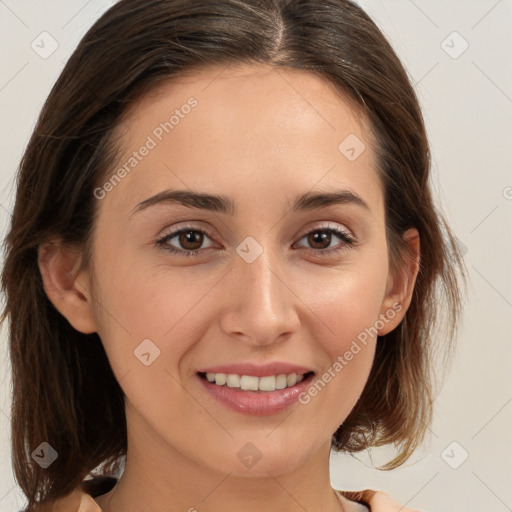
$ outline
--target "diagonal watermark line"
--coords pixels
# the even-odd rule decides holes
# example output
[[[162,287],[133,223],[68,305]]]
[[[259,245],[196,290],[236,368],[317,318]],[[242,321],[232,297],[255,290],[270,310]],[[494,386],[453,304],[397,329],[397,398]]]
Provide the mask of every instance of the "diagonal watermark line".
[[[292,294],[304,304],[304,306],[308,308],[311,313],[321,322],[322,322],[327,329],[334,335],[335,335],[334,331],[312,310],[310,309],[308,305],[304,303],[300,297],[291,290],[282,279],[280,279],[278,275],[267,265],[267,268],[272,272],[275,277],[281,281],[281,283],[285,285]]]
[[[415,87],[421,83],[427,75],[429,75],[434,68],[439,64],[439,61],[438,61],[418,80],[414,83],[413,87]]]
[[[281,426],[284,422],[292,413],[291,411],[290,413],[288,413],[286,417],[273,428],[265,437],[266,438],[267,438],[274,433],[273,432],[277,430],[277,428]]]
[[[502,0],[498,0],[496,4],[483,15],[471,28],[472,29],[473,29],[479,24],[494,10],[497,5],[501,3]]]
[[[190,186],[184,182],[182,178],[175,173],[168,165],[164,163],[164,167],[166,167],[169,172],[171,172],[187,189],[192,190]],[[229,231],[232,236],[233,232],[220,216],[215,212],[212,211],[211,214],[214,215],[217,220]]]
[[[177,179],[182,182],[184,186],[190,190],[190,187],[184,182],[182,178],[177,175],[168,165],[164,163],[164,167],[166,167]]]
[[[478,435],[495,419],[510,402],[512,402],[512,398],[511,398],[494,414],[490,420],[486,423],[475,433],[471,439],[472,440]]]
[[[31,187],[27,187],[30,192],[32,194],[28,196],[29,200],[33,205],[37,205],[38,204],[36,200],[35,200],[33,196],[35,195],[33,190]],[[9,217],[9,222],[11,223],[12,221],[13,211],[9,211],[4,205],[3,203],[0,203],[0,207],[2,208],[8,213]],[[16,173],[11,181],[10,179],[10,184],[15,186],[16,175]],[[12,190],[7,194],[11,196],[16,194],[16,190]],[[14,210],[15,203],[15,201],[12,207]],[[5,192],[6,188],[4,188]]]
[[[430,426],[425,421],[421,420],[421,421],[426,428],[438,439],[439,439],[439,437]]]
[[[335,132],[336,130],[318,111],[297,89],[276,69],[275,67],[273,71],[277,73],[296,93],[316,112],[318,116],[322,118]]]
[[[126,327],[117,320],[104,306],[91,292],[91,297],[92,301],[96,303],[110,318],[114,321],[130,336],[131,336],[131,334]],[[86,296],[88,295],[83,291],[85,290],[79,290]],[[78,285],[77,283],[77,287],[78,289]]]
[[[398,512],[399,512],[405,509],[409,503],[425,489],[439,474],[439,472],[438,472],[424,485],[400,508]]]
[[[272,474],[267,471],[267,473],[290,497],[302,510],[307,511],[307,509],[285,488]]]
[[[219,77],[230,65],[231,64],[228,64],[204,87],[204,88],[200,91],[203,92]],[[167,62],[166,63],[167,65]]]
[[[16,485],[17,484],[13,485],[0,499],[0,502],[4,499],[15,489]]]
[[[0,0],[0,3],[6,7],[27,29],[31,28],[21,19],[21,17],[16,14],[5,2],[4,0]]]
[[[169,376],[188,394],[206,413],[232,438],[234,438],[234,436],[215,418],[197,399],[179,382],[177,380],[165,367],[164,369]]]
[[[88,0],[70,19],[60,28],[63,29],[75,18],[92,0]]]
[[[512,508],[509,507],[507,503],[502,500],[493,489],[491,489],[489,485],[483,481],[481,477],[479,477],[473,470],[472,472],[477,479],[497,498],[509,511],[512,511]]]
[[[219,483],[219,484],[214,487],[201,501],[202,502],[204,502],[215,490],[219,488],[222,483],[231,475],[233,471],[232,471],[226,475]]]
[[[437,28],[439,29],[439,26],[417,5],[413,0],[409,0],[425,17]]]
[[[506,297],[505,297],[486,279],[472,264],[472,267],[492,289],[505,301],[508,305],[512,307],[512,303],[509,302]]]
[[[18,75],[29,63],[30,62],[26,62],[8,81],[0,88],[0,92],[6,87],[8,86],[11,81],[15,79]]]
[[[317,453],[325,442],[326,441],[322,439],[318,439],[320,440],[317,440],[316,445],[313,452]],[[289,494],[287,490],[281,485],[271,473],[267,471],[267,472],[283,489],[284,490]],[[345,512],[345,508],[343,502],[342,504],[340,500],[340,504],[342,508],[342,512]],[[331,453],[332,445],[329,449],[329,454]],[[296,502],[300,505],[301,507],[300,503]]]
[[[168,335],[171,330],[181,321],[182,321],[184,317],[190,313],[197,305],[198,304],[203,300],[206,295],[210,293],[213,288],[218,285],[218,283],[224,279],[227,274],[233,270],[233,268],[230,268],[209,290],[184,314],[164,335],[164,337]]]
[[[496,209],[501,205],[497,205],[491,212],[484,217],[480,223],[475,226],[470,232],[470,234],[474,232]]]
[[[0,203],[0,207],[11,217],[12,217],[12,215],[10,211],[2,204],[4,203]]]
[[[438,440],[439,438],[439,436],[435,433],[431,427],[427,425],[426,427]]]
[[[486,74],[474,61],[471,61],[474,66],[494,85],[511,103],[512,101],[512,99],[497,85],[495,81]]]
[[[10,422],[11,418],[2,410],[4,409],[0,409],[0,413],[2,413]]]
[[[133,370],[129,369],[123,376],[117,379],[118,380],[118,384],[120,384],[120,382]]]
[[[308,193],[312,191],[315,186],[323,180],[336,166],[336,164],[335,164],[315,183],[314,183],[308,191]],[[270,229],[267,233],[268,233],[274,229],[291,211],[291,207],[288,212],[281,217]]]

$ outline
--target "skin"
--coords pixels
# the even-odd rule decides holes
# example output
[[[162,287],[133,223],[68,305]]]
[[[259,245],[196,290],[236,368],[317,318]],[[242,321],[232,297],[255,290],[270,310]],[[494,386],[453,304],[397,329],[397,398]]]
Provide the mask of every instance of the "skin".
[[[119,130],[121,148],[119,166],[142,145],[155,128],[193,95],[199,103],[139,164],[98,202],[98,216],[94,234],[92,269],[76,275],[81,252],[63,249],[58,242],[41,246],[39,263],[49,298],[78,331],[99,333],[114,372],[127,398],[128,452],[125,472],[114,490],[96,500],[105,512],[140,511],[197,510],[201,512],[353,510],[352,501],[338,502],[329,483],[330,438],[353,408],[368,378],[377,341],[375,337],[307,404],[296,403],[279,414],[261,417],[242,415],[207,396],[195,372],[208,365],[246,361],[285,361],[306,366],[321,376],[351,345],[358,335],[399,303],[402,309],[377,332],[382,336],[398,326],[409,305],[418,267],[412,258],[398,275],[390,274],[385,233],[383,187],[377,174],[370,127],[350,101],[317,76],[298,70],[250,65],[197,71],[159,87],[128,110]],[[238,206],[235,215],[190,208],[176,204],[159,204],[131,214],[139,203],[163,190],[176,188],[230,196]],[[352,190],[370,206],[368,210],[353,204],[339,204],[307,212],[290,212],[294,198],[307,192],[323,192],[343,188]],[[171,231],[187,226],[210,232],[190,243],[177,236],[166,243],[179,250],[199,248],[198,256],[173,255],[154,242]],[[324,230],[326,225],[351,233],[358,245],[324,257],[319,252],[347,244],[335,235],[322,244],[307,234]],[[351,162],[337,148],[350,133],[366,143],[365,151]],[[160,356],[147,367],[133,354],[143,339],[150,339],[160,349]],[[248,235],[255,239],[264,252],[249,264],[235,250]],[[257,447],[262,459],[248,469],[236,455],[248,441]],[[416,229],[403,236],[419,259],[419,238]]]

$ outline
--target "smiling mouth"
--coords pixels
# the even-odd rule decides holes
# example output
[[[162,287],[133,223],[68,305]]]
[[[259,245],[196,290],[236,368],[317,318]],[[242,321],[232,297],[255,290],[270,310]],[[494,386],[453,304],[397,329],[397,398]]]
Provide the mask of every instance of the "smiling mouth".
[[[199,377],[214,385],[222,387],[227,387],[243,391],[264,392],[272,392],[293,387],[303,381],[312,379],[314,372],[310,371],[303,374],[291,373],[260,377],[248,375],[229,374],[221,373],[212,373],[198,372]]]

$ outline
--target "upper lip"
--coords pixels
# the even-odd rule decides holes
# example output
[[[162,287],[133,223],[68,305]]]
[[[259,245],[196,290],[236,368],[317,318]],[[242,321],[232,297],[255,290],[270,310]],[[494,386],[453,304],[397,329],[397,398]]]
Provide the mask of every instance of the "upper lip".
[[[283,362],[273,362],[260,365],[250,362],[243,362],[245,363],[229,364],[223,364],[201,369],[197,372],[202,373],[215,373],[232,374],[253,376],[260,377],[295,373],[299,375],[313,371],[306,367],[294,364]]]

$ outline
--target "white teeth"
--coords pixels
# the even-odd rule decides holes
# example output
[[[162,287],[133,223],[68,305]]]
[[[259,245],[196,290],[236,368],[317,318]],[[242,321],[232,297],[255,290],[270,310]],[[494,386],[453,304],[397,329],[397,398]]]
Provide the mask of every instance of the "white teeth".
[[[225,374],[217,373],[219,374],[215,374],[215,383],[218,385],[222,385],[226,384],[226,380],[227,380],[226,374]]]
[[[287,387],[287,379],[286,374],[281,374],[276,377],[276,386],[275,384],[276,389],[283,389]]]
[[[252,390],[257,391],[258,389],[258,377],[252,376],[243,375],[240,379],[240,386],[242,390]]]
[[[259,378],[258,389],[262,391],[275,391],[276,381],[276,377],[274,376],[267,376]]]
[[[221,386],[226,385],[232,388],[239,388],[243,390],[260,391],[273,391],[293,386],[299,383],[304,379],[304,375],[298,375],[294,373],[288,375],[284,374],[260,377],[245,375],[214,373],[207,373],[206,378],[210,383],[214,383]]]
[[[289,387],[295,385],[297,381],[297,374],[294,373],[287,376],[287,386]]]
[[[226,383],[228,387],[236,388],[240,388],[241,384],[240,383],[240,376],[235,374],[231,374],[227,375]]]

